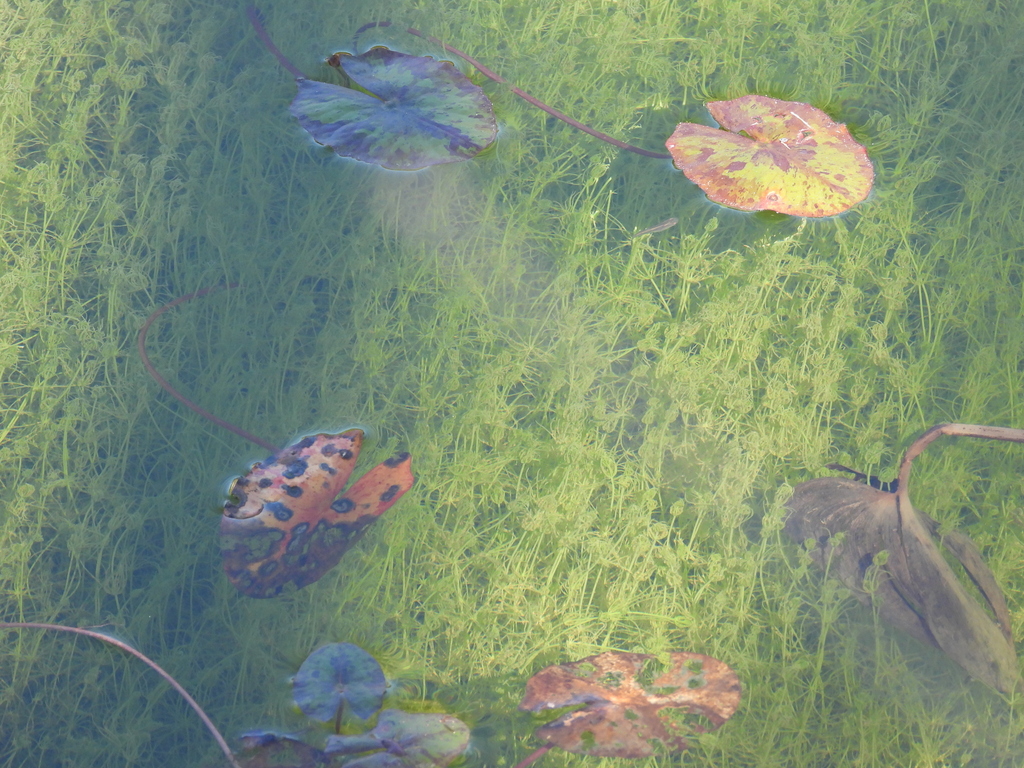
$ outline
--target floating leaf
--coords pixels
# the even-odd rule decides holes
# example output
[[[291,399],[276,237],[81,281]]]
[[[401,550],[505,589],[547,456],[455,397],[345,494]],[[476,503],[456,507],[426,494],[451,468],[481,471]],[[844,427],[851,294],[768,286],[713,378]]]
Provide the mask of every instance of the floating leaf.
[[[314,582],[337,564],[343,554],[362,536],[364,529],[389,508],[414,484],[409,453],[400,453],[371,470],[338,498],[354,467],[363,440],[363,431],[355,429],[339,434],[323,434],[307,437],[251,468],[250,472],[232,483],[220,526],[221,550],[225,571],[230,581],[244,594],[258,599],[279,595],[289,583],[298,589]]]
[[[329,146],[340,155],[398,170],[411,170],[433,165],[471,159],[494,141],[498,130],[490,102],[481,88],[473,84],[449,62],[392,51],[384,47],[375,47],[360,55],[334,54],[328,62],[340,68],[361,90],[301,78],[297,80],[298,93],[289,109],[303,128],[319,143]]]
[[[799,484],[787,504],[790,514],[785,525],[787,532],[800,543],[807,543],[813,560],[848,587],[865,606],[874,603],[883,619],[927,644],[939,648],[975,678],[1002,692],[1011,692],[1021,684],[1010,628],[1010,619],[1004,596],[972,540],[956,531],[939,535],[939,524],[928,515],[912,508],[909,496],[909,478],[912,461],[934,440],[944,434],[1024,442],[1024,430],[959,424],[940,424],[927,431],[910,446],[902,461],[896,483],[863,483],[841,478],[821,478]],[[986,602],[989,613],[971,597],[947,563],[935,542],[936,536],[963,567]]]
[[[374,657],[361,648],[351,643],[333,643],[322,646],[310,654],[300,667],[293,680],[293,692],[295,703],[308,717],[324,722],[337,718],[340,707],[345,706],[360,719],[366,720],[380,708],[386,688],[386,680],[379,664]]]
[[[330,736],[324,754],[353,754],[376,750],[380,750],[344,763],[347,768],[419,768],[430,765],[443,768],[464,752],[469,742],[470,731],[462,721],[448,714],[424,713],[410,713],[386,708],[381,713],[377,724],[370,732],[355,736]]]
[[[724,663],[704,655],[685,652],[670,653],[667,666],[653,655],[630,653],[606,652],[577,662],[547,667],[529,679],[519,709],[533,712],[576,705],[586,705],[536,729],[536,737],[571,752],[598,757],[645,757],[654,754],[654,744],[660,744],[671,753],[687,749],[686,737],[718,728],[733,715],[740,701],[741,685],[735,673]]]
[[[716,203],[746,211],[770,210],[797,216],[820,217],[839,214],[865,199],[872,186],[874,171],[864,147],[854,141],[845,125],[836,123],[822,111],[807,104],[753,95],[726,101],[709,102],[707,106],[713,117],[725,130],[692,123],[680,123],[666,143],[675,165]]]

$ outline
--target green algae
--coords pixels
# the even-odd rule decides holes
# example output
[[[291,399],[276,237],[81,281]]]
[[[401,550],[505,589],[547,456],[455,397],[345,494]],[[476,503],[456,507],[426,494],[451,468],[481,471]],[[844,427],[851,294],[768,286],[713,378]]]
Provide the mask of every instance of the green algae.
[[[306,142],[285,111],[292,86],[247,30],[241,6],[37,1],[0,9],[0,553],[0,614],[5,619],[111,626],[175,674],[227,733],[290,718],[286,677],[322,642],[354,641],[455,714],[481,724],[478,763],[510,765],[530,751],[531,720],[511,716],[526,678],[545,664],[611,649],[655,653],[682,648],[722,658],[744,680],[744,704],[728,726],[699,742],[682,762],[744,766],[1018,765],[1024,749],[1017,707],[970,683],[938,656],[880,625],[779,535],[788,490],[834,460],[889,478],[903,446],[926,426],[946,420],[1021,426],[1022,248],[1021,23],[1012,7],[992,2],[576,2],[412,2],[388,11],[392,20],[449,40],[541,99],[632,143],[658,148],[676,122],[703,118],[702,100],[755,92],[812,102],[852,127],[877,164],[876,194],[845,218],[810,223],[718,210],[665,164],[622,156],[488,85],[502,131],[492,153],[472,163],[403,176],[336,161]],[[221,416],[282,445],[299,432],[366,422],[378,435],[363,457],[368,467],[399,449],[413,452],[418,485],[328,577],[284,602],[241,600],[220,573],[215,535],[222,482],[259,456],[160,395],[133,354],[134,335],[148,312],[171,297],[227,279],[245,286],[176,313],[150,341],[153,360],[181,390]],[[209,741],[176,700],[115,653],[59,638],[6,635],[0,668],[0,766],[199,765]],[[975,538],[1007,592],[1016,635],[1022,635],[1021,449],[952,443],[919,460],[914,501]],[[277,43],[307,71],[378,13],[371,3],[264,6]],[[411,53],[440,55],[425,42],[389,34],[378,41]],[[680,225],[660,237],[631,242],[630,234],[675,215]]]

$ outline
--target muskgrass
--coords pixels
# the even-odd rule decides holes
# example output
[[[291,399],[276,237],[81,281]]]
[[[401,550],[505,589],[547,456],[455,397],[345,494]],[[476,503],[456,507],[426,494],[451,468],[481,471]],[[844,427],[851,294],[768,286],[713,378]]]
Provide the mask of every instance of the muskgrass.
[[[113,627],[162,661],[228,733],[290,720],[286,677],[323,641],[355,641],[478,728],[477,763],[510,766],[533,750],[532,720],[513,714],[523,680],[542,665],[606,650],[693,650],[725,659],[745,681],[744,705],[725,728],[696,745],[683,763],[741,766],[1018,765],[1024,748],[1019,707],[969,683],[943,659],[881,626],[779,535],[788,490],[834,460],[888,479],[906,442],[938,421],[1024,425],[1019,385],[1024,180],[1019,81],[1021,24],[1013,7],[979,0],[749,3],[468,0],[395,3],[376,41],[416,54],[444,52],[399,30],[411,25],[465,51],[535,96],[606,133],[657,151],[676,121],[703,119],[702,100],[757,92],[811,102],[850,124],[877,164],[877,192],[846,217],[808,223],[714,208],[666,162],[626,156],[547,117],[496,84],[487,84],[502,130],[494,150],[474,162],[403,175],[338,161],[307,142],[285,111],[294,86],[248,29],[240,5],[40,1],[0,19],[0,619]],[[215,532],[223,482],[261,456],[173,402],[150,382],[132,344],[145,316],[177,295],[231,281],[244,286],[166,314],[147,341],[152,360],[178,390],[221,417],[282,446],[299,433],[366,423],[377,434],[362,460],[369,467],[397,449],[414,453],[418,484],[332,574],[284,601],[244,601],[220,574]],[[195,765],[216,752],[180,706],[106,651],[23,635],[0,652],[0,766]],[[914,502],[976,538],[1008,594],[1016,635],[1023,634],[1020,449],[952,443],[921,459]],[[307,73],[378,15],[378,3],[260,3],[275,42]],[[651,238],[630,235],[672,217],[680,224]],[[547,765],[593,762],[551,753]]]

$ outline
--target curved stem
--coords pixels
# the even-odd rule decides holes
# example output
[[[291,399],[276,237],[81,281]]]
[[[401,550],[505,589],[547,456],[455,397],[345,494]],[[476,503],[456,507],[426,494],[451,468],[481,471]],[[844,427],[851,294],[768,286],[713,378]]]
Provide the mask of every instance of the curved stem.
[[[221,288],[237,288],[237,282],[224,286],[212,286],[180,297],[159,308],[150,315],[140,329],[137,341],[138,352],[148,372],[165,391],[191,410],[223,428],[249,441],[266,449],[273,454],[278,453],[278,447],[216,416],[197,405],[175,390],[171,385],[153,366],[146,352],[145,344],[148,331],[153,322],[162,314],[173,307]]]
[[[274,44],[263,26],[261,13],[253,4],[246,8],[246,13],[253,27],[255,32],[265,46],[277,59],[281,65],[293,75],[297,79],[306,79],[304,73],[295,66]]]
[[[964,436],[1013,442],[1024,443],[1024,430],[1014,428],[956,423],[943,423],[934,426],[927,430],[913,442],[906,452],[901,462],[898,479],[900,490],[905,493],[909,493],[909,479],[912,461],[920,455],[928,445],[941,436]]]
[[[673,159],[670,154],[651,151],[623,142],[578,121],[539,100],[513,85],[472,57],[432,36],[410,27],[405,31],[441,47],[446,51],[464,60],[492,81],[509,86],[510,90],[524,100],[558,119],[579,130],[619,148],[645,156],[660,159]],[[372,22],[357,29],[356,35],[369,28],[391,26],[391,22]]]
[[[0,629],[31,628],[64,632],[86,636],[108,643],[138,658],[156,672],[180,694],[202,721],[209,731],[233,768],[241,768],[225,739],[202,708],[184,688],[167,672],[152,660],[131,646],[108,635],[82,628],[43,623],[27,622],[0,622]]]
[[[549,743],[540,747],[515,766],[515,768],[525,768],[535,762],[553,748],[554,744]]]

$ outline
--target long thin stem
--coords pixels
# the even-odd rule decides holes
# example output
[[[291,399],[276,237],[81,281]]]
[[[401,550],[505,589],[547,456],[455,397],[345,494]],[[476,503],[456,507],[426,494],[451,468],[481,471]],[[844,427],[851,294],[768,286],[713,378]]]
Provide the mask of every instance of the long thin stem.
[[[262,23],[261,12],[253,5],[247,7],[246,12],[255,32],[269,51],[274,55],[282,66],[287,70],[297,79],[305,79],[305,74],[294,65],[275,45],[266,31]]]
[[[82,628],[43,623],[27,622],[0,622],[0,629],[31,628],[64,632],[86,636],[108,643],[138,658],[156,672],[180,694],[202,721],[209,731],[233,768],[241,768],[225,739],[205,712],[189,693],[167,672],[147,656],[129,645],[108,635]]]
[[[216,416],[197,405],[175,390],[171,384],[155,369],[146,352],[145,344],[148,331],[153,322],[162,314],[173,307],[221,288],[230,288],[237,287],[237,282],[223,286],[212,286],[180,297],[159,308],[150,315],[140,329],[137,341],[138,352],[147,371],[165,391],[187,407],[210,421],[247,440],[266,449],[273,454],[278,453],[278,447]]]

